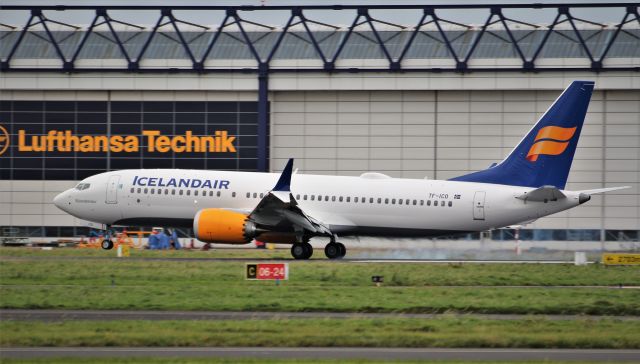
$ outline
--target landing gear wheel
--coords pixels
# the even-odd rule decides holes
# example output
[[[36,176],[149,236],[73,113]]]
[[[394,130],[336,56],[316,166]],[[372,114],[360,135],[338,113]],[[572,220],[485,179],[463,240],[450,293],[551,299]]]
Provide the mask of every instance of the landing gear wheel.
[[[336,244],[338,247],[340,252],[339,259],[343,258],[346,254],[346,247],[341,243],[336,243]]]
[[[339,259],[341,256],[341,252],[340,245],[343,245],[341,244],[332,242],[326,245],[324,250],[326,255],[328,259]]]
[[[107,250],[111,250],[113,248],[114,244],[110,240],[106,240],[106,239],[102,241],[101,244],[102,249]]]
[[[306,243],[297,243],[292,246],[291,251],[292,256],[296,259],[300,260],[304,259],[308,259],[312,256],[313,252],[313,248],[310,244],[305,242]]]

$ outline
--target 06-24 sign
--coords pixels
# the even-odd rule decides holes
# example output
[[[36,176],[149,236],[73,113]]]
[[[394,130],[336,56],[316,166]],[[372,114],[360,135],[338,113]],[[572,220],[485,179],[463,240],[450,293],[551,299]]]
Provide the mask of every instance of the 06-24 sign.
[[[247,263],[245,271],[247,280],[288,280],[288,263]]]

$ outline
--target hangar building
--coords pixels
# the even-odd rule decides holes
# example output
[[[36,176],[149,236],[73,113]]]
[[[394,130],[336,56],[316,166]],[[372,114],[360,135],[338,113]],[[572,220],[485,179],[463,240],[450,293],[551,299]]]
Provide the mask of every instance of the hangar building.
[[[0,227],[2,234],[35,237],[73,236],[86,233],[86,227],[51,204],[53,197],[91,174],[126,168],[178,168],[280,171],[288,157],[294,157],[301,173],[356,175],[375,170],[393,177],[445,179],[481,169],[501,160],[573,79],[595,80],[596,86],[569,179],[568,190],[628,185],[633,188],[597,197],[585,206],[539,220],[527,226],[524,235],[544,239],[596,240],[638,240],[640,225],[640,23],[637,6],[617,6],[620,20],[611,24],[578,17],[581,6],[539,5],[528,10],[550,13],[549,21],[532,24],[525,18],[509,17],[511,11],[527,9],[529,5],[420,7],[399,5],[359,7],[201,7],[145,8],[155,16],[141,24],[117,18],[121,13],[141,11],[140,6],[106,8],[5,6],[0,12],[11,12],[13,21],[0,23],[0,124],[8,137],[0,147]],[[149,150],[150,130],[169,137],[227,134],[234,148],[221,151]],[[141,145],[134,150],[103,148],[96,139],[134,135]],[[452,10],[484,12],[486,20],[470,25],[440,15]],[[314,11],[351,13],[347,26],[314,20]],[[417,21],[409,25],[385,21],[385,12],[398,10],[414,14]],[[201,25],[184,19],[187,12],[210,12],[217,15],[218,23]],[[79,150],[59,144],[74,138],[89,137],[94,146]],[[59,21],[61,14],[77,11],[89,15],[81,22]],[[254,21],[271,12],[285,14],[281,24]],[[611,10],[615,5],[600,4],[601,9]]]

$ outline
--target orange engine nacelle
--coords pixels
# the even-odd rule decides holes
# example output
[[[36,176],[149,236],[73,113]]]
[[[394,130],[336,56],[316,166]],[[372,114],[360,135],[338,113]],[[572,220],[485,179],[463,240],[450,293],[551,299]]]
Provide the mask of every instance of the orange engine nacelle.
[[[254,223],[248,219],[247,215],[241,213],[220,209],[210,208],[199,210],[194,219],[194,231],[196,238],[203,242],[212,243],[243,244],[248,243],[256,236],[256,227]]]

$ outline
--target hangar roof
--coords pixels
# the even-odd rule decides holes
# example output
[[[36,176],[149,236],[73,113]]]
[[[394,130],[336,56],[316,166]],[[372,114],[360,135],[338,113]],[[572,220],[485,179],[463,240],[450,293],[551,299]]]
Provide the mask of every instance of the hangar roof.
[[[531,59],[549,32],[548,37],[537,58],[586,58],[588,54],[573,29],[555,29],[550,32],[544,26],[536,29],[516,29],[510,31],[526,59]],[[480,29],[470,29],[446,30],[441,33],[436,29],[426,29],[417,33],[405,55],[404,59],[439,59],[453,57],[444,40],[443,35],[450,41],[453,50],[459,58],[465,58],[480,33]],[[314,46],[309,34],[312,34],[325,58],[331,60],[348,33],[344,28],[331,30],[289,31],[285,34],[274,55],[274,60],[318,59],[320,55]],[[92,30],[76,59],[122,59],[124,56],[115,37],[115,33],[130,57],[134,59],[152,34],[149,30],[121,29],[113,33],[107,30]],[[491,29],[484,33],[473,51],[473,59],[519,58],[508,32],[503,29]],[[352,31],[337,59],[385,59],[384,50],[377,41],[374,31]],[[206,59],[234,60],[255,59],[240,31],[222,31]],[[188,59],[189,55],[180,41],[180,35],[174,31],[158,31],[153,36],[144,54],[145,59]],[[44,30],[27,31],[12,59],[59,59],[53,44]],[[608,51],[607,58],[640,58],[640,29],[621,29]],[[592,56],[597,59],[603,54],[616,29],[597,27],[580,29],[580,34]],[[412,36],[413,29],[381,30],[377,32],[392,59],[397,59]],[[278,41],[282,29],[246,31],[247,35],[261,59],[266,59]],[[86,34],[86,30],[57,30],[51,32],[65,58],[71,59]],[[196,59],[200,59],[217,32],[212,30],[187,30],[180,33]],[[18,30],[0,31],[0,60],[7,58],[20,34]]]

